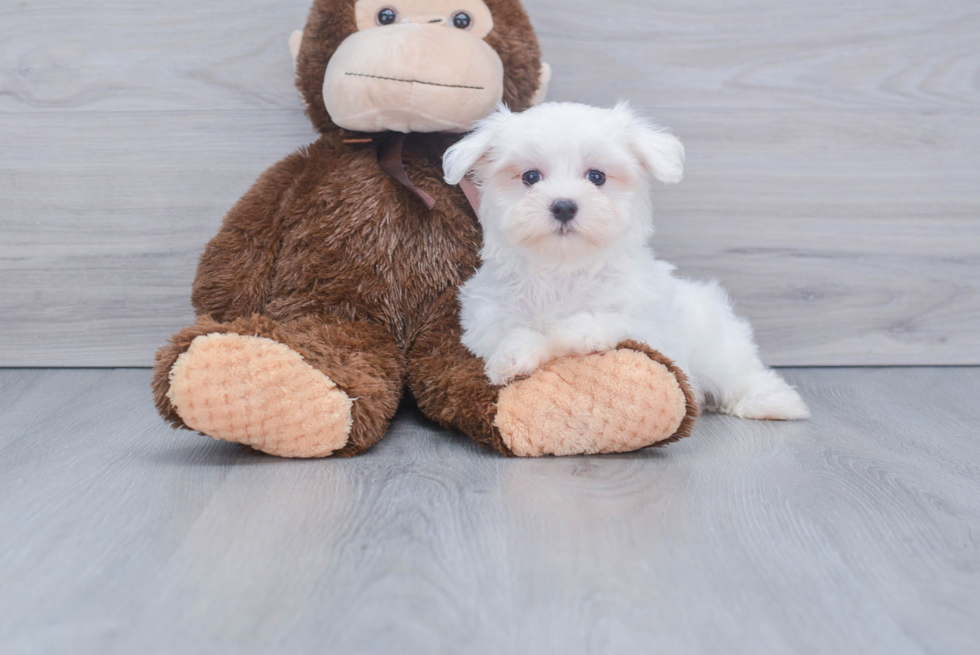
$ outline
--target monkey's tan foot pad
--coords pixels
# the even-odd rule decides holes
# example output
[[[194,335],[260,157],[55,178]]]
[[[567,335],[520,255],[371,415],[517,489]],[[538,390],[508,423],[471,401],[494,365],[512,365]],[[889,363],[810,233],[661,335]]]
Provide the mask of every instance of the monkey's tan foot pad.
[[[513,384],[502,391],[498,404],[496,423],[505,444],[517,456],[530,457],[629,452],[676,438],[688,413],[687,397],[677,378],[666,366],[635,350],[621,349],[612,352],[584,357],[559,359],[547,364],[529,378]]]
[[[271,455],[290,458],[316,458],[330,456],[347,444],[352,428],[352,400],[325,375],[306,362],[303,357],[288,347],[270,339],[232,334],[213,334],[196,338],[188,350],[176,362],[171,372],[170,401],[187,426],[219,440],[244,444]]]

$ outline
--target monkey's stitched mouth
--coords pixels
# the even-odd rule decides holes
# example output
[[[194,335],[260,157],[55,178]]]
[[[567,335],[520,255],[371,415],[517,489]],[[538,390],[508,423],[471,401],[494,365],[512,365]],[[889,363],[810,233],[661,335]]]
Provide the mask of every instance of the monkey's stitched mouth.
[[[447,88],[475,90],[485,90],[485,87],[454,84],[446,84],[410,79],[405,79],[365,74],[348,72],[344,75],[352,77],[358,77],[412,84],[419,84]]]

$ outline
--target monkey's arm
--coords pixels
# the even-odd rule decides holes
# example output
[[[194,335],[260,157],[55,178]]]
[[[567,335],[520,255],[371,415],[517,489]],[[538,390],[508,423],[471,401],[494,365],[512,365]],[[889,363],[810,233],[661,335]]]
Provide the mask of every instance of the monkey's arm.
[[[308,158],[303,150],[292,155],[274,166],[265,173],[227,215],[219,232],[210,242],[200,260],[192,296],[192,303],[198,315],[209,315],[219,322],[227,322],[261,313],[281,246],[283,223],[294,188],[307,166]]]

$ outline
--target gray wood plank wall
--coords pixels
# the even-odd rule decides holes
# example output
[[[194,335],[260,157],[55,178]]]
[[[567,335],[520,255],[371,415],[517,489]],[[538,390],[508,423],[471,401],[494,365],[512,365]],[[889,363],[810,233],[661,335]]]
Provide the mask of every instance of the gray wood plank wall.
[[[781,365],[980,364],[980,7],[975,0],[888,0],[784,2],[773,0],[606,0],[526,0],[555,72],[552,98],[606,104],[625,97],[677,132],[689,147],[688,180],[659,194],[659,253],[690,275],[720,278],[755,324],[766,360]],[[314,138],[293,87],[287,35],[303,24],[309,0],[29,1],[0,3],[0,366],[141,366],[150,364],[155,347],[193,319],[188,296],[197,256],[228,209],[266,167]]]

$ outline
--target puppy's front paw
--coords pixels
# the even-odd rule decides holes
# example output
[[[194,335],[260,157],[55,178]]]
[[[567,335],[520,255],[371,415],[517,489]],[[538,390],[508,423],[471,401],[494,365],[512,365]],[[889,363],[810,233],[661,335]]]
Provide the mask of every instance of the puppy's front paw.
[[[611,351],[620,343],[630,338],[628,321],[625,316],[613,314],[596,314],[584,313],[572,316],[557,322],[551,332],[552,344],[555,356],[586,355]]]
[[[509,333],[503,342],[487,361],[486,372],[491,382],[495,385],[505,385],[517,378],[532,374],[543,364],[548,360],[548,344],[546,338],[541,334],[535,331],[527,329],[520,329]]]

